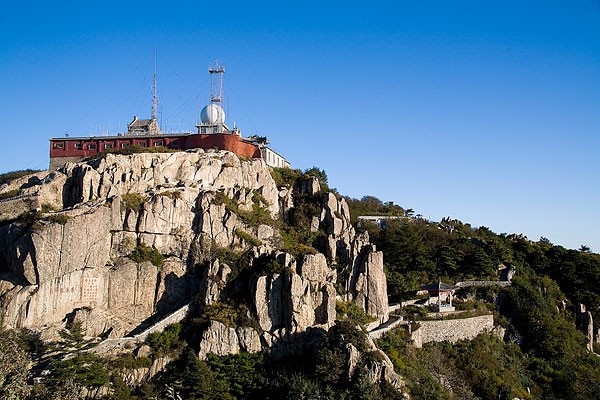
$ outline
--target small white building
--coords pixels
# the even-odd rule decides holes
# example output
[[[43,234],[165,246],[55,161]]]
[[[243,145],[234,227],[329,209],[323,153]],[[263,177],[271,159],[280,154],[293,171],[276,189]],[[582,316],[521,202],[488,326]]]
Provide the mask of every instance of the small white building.
[[[281,168],[285,167],[289,169],[290,165],[285,158],[270,148],[263,145],[260,149],[262,159],[266,162],[268,166],[273,167],[277,167]]]

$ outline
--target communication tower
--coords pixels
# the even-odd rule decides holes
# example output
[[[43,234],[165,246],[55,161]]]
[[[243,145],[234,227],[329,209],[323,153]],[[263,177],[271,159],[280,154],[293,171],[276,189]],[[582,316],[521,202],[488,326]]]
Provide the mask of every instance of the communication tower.
[[[154,50],[154,64],[153,85],[153,94],[152,115],[152,119],[155,120],[157,119],[157,105],[158,101],[157,92],[157,83],[156,62],[156,47]]]
[[[210,64],[208,70],[210,74],[210,100],[211,104],[216,104],[222,107],[223,101],[223,80],[225,71],[223,63],[216,59],[215,64]]]

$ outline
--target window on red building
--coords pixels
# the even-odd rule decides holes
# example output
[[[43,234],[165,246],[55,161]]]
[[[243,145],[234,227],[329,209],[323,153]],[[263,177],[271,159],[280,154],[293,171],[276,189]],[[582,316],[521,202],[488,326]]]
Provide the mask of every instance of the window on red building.
[[[63,149],[64,147],[64,143],[53,143],[53,148],[58,149]]]
[[[74,149],[80,150],[83,149],[83,144],[81,143],[75,143],[74,145]]]
[[[104,149],[111,149],[113,148],[113,144],[111,143],[105,143],[104,145]]]
[[[97,146],[96,148],[96,144],[89,144],[88,147],[89,150],[96,150]]]
[[[126,143],[121,143],[121,147],[122,149],[127,147],[130,145]]]
[[[163,142],[162,141],[158,141],[154,143],[154,146],[157,147],[161,147],[163,146]]]

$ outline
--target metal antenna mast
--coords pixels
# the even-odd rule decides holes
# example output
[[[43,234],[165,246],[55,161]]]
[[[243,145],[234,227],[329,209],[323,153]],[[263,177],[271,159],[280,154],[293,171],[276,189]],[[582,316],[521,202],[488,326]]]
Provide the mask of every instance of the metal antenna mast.
[[[152,115],[152,119],[155,120],[157,119],[157,105],[158,99],[157,99],[156,70],[156,48],[155,46],[154,53],[154,65],[153,86],[153,96]]]
[[[219,62],[218,57],[214,64],[209,65],[210,81],[210,102],[218,105],[222,107],[223,101],[223,79],[225,71],[223,64]]]

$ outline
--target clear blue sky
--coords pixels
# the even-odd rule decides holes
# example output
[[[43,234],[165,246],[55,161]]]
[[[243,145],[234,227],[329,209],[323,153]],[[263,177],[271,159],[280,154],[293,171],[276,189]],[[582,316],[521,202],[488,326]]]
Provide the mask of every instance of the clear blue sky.
[[[476,1],[213,2],[94,2],[8,2],[0,14],[0,110],[3,145],[0,150],[0,172],[48,166],[48,138],[65,135],[82,136],[125,127],[134,114],[148,118],[151,105],[152,51],[158,49],[158,88],[161,101],[161,118],[167,129],[191,129],[208,97],[208,64],[217,57],[225,61],[228,123],[236,122],[246,136],[256,133],[270,137],[273,147],[301,169],[315,165],[327,170],[331,184],[344,194],[356,197],[372,195],[401,205],[436,221],[447,215],[478,226],[486,225],[496,232],[522,233],[535,240],[542,236],[572,249],[584,244],[600,252],[600,1]]]

